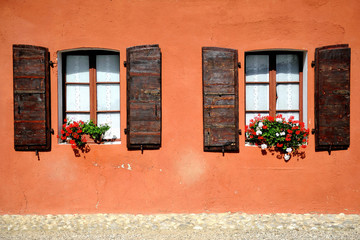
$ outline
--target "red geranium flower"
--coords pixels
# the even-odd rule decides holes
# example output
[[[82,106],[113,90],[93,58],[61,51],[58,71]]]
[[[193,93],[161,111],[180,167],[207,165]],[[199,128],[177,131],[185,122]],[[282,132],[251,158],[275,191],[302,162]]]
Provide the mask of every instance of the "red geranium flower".
[[[264,124],[262,128],[264,129],[266,129],[269,128],[265,125]]]
[[[300,133],[300,130],[298,130],[294,133],[297,135],[301,134]]]
[[[290,134],[294,132],[293,131],[289,129],[286,131]]]
[[[279,147],[279,148],[284,146],[282,145],[284,144],[277,143],[277,147]]]
[[[72,149],[76,149],[76,145],[74,144],[71,145]]]

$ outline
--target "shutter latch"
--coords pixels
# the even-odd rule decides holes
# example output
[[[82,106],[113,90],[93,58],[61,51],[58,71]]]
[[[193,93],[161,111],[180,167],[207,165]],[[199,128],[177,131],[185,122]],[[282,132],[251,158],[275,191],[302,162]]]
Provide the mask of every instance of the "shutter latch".
[[[315,66],[315,61],[312,61],[311,63],[311,67],[314,68]]]

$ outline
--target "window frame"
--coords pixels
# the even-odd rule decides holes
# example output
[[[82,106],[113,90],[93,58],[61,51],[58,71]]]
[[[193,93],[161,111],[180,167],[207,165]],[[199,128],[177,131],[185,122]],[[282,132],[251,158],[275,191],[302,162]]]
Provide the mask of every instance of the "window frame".
[[[120,117],[119,118],[120,124],[119,129],[121,129],[121,105],[118,110],[97,110],[97,86],[101,84],[118,84],[119,88],[119,102],[121,98],[120,71],[120,52],[118,51],[102,49],[75,49],[70,51],[59,52],[60,62],[61,70],[59,66],[59,76],[61,72],[61,76],[57,79],[61,79],[61,83],[58,86],[62,89],[59,92],[59,132],[64,121],[63,120],[68,113],[85,113],[90,114],[90,119],[97,125],[97,119],[98,113],[119,113]],[[72,55],[81,55],[89,57],[89,83],[75,82],[66,83],[66,65],[67,57]],[[117,55],[119,58],[119,80],[116,82],[97,82],[96,55]],[[66,106],[66,85],[85,85],[89,86],[89,101],[90,107],[89,111],[67,111]],[[119,137],[115,139],[104,139],[105,142],[121,142],[121,130]]]
[[[244,71],[244,106],[245,112],[244,116],[246,125],[246,115],[249,113],[256,113],[267,114],[274,117],[278,114],[295,112],[295,113],[299,112],[299,121],[303,122],[306,121],[306,117],[304,115],[304,110],[306,107],[304,101],[304,87],[307,87],[304,83],[304,72],[306,69],[305,61],[307,57],[306,52],[302,51],[290,50],[267,50],[265,51],[255,51],[245,52],[244,57],[245,66]],[[284,55],[286,54],[294,54],[298,56],[299,62],[299,81],[292,81],[276,82],[276,55]],[[269,82],[246,82],[246,65],[247,64],[246,57],[250,55],[265,55],[269,56]],[[249,83],[249,85],[256,84],[269,85],[269,110],[246,110],[246,87]],[[299,84],[299,108],[295,110],[276,110],[277,97],[276,88],[278,84]]]

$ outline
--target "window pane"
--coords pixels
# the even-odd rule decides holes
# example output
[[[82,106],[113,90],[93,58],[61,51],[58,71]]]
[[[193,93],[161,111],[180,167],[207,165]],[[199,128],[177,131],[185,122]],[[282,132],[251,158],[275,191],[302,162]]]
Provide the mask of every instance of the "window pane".
[[[299,120],[299,112],[279,112],[276,114],[280,114],[287,120],[288,120],[290,116],[294,116],[294,120]]]
[[[117,55],[97,55],[96,58],[97,77],[97,81],[100,82],[119,82],[119,56]]]
[[[85,122],[89,121],[90,119],[90,114],[82,114],[72,113],[68,113],[66,116],[66,118],[73,121],[77,121],[81,120]]]
[[[247,55],[246,58],[246,82],[269,82],[269,56],[267,55]]]
[[[278,84],[276,88],[278,98],[276,104],[276,109],[279,110],[298,110],[299,108],[299,84]]]
[[[97,121],[99,125],[107,123],[111,128],[107,131],[104,137],[104,139],[115,139],[115,138],[119,139],[120,137],[120,113],[100,113],[99,112]]]
[[[89,87],[88,85],[67,85],[66,88],[66,110],[69,111],[89,111],[90,109]]]
[[[89,56],[85,56],[69,55],[66,60],[66,82],[83,82],[88,83],[89,81]]]
[[[101,111],[108,110],[120,110],[120,91],[119,84],[98,84],[97,87],[97,110]]]
[[[253,119],[260,114],[261,118],[263,116],[267,116],[270,114],[266,113],[246,113],[246,117],[245,121],[246,125],[249,125],[250,124],[250,120]]]
[[[276,79],[278,82],[295,81],[299,81],[299,62],[298,55],[292,54],[282,54],[280,55],[276,55]]]
[[[269,110],[269,85],[263,84],[250,84],[246,85],[246,110]]]

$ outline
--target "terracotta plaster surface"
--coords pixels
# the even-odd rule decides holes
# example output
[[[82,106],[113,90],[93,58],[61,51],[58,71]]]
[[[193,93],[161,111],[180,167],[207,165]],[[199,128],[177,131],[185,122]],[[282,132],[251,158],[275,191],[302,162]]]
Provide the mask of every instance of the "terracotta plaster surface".
[[[0,4],[0,57],[1,95],[0,148],[0,214],[121,213],[182,213],[225,212],[270,213],[279,212],[302,213],[360,213],[360,150],[357,139],[360,134],[360,128],[356,121],[360,116],[360,109],[357,104],[360,100],[360,71],[356,66],[360,66],[360,3],[356,0],[321,0],[317,1],[265,0],[254,1],[240,0],[209,1],[201,0],[147,0],[141,1],[109,0],[105,1],[3,0]],[[314,72],[311,65],[316,47],[345,43],[351,47],[351,146],[347,151],[314,152],[314,135],[311,135],[305,158],[292,158],[288,163],[268,153],[265,157],[258,148],[245,146],[245,135],[240,135],[240,153],[203,153],[202,122],[202,88],[201,47],[208,46],[232,48],[239,50],[239,61],[244,65],[244,53],[248,51],[270,49],[292,49],[307,52],[308,84],[307,126],[314,129]],[[30,44],[49,48],[51,60],[56,62],[58,54],[65,50],[84,48],[114,49],[120,52],[121,122],[121,144],[107,145],[91,145],[91,151],[76,158],[70,146],[59,144],[55,133],[52,137],[52,151],[41,152],[39,162],[34,152],[18,152],[14,150],[12,44]],[[126,71],[122,63],[126,57],[126,47],[158,43],[162,51],[162,148],[152,151],[128,151],[126,147],[126,136],[122,133],[126,123]],[[58,133],[58,65],[51,69],[51,112],[52,128]],[[239,125],[243,132],[245,128],[244,103],[244,67],[239,70]]]

